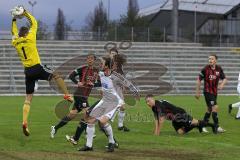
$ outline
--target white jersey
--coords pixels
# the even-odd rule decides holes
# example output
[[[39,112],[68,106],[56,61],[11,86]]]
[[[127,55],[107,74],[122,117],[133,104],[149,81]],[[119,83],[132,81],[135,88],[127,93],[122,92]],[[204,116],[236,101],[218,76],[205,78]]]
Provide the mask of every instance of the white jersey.
[[[237,89],[239,96],[240,94],[240,73],[239,71],[238,84]]]
[[[89,115],[94,118],[99,119],[103,116],[107,116],[111,120],[114,116],[117,109],[124,104],[124,102],[117,93],[115,87],[118,82],[118,80],[114,75],[106,76],[105,77],[104,72],[99,72],[99,75],[102,87],[102,94],[103,94],[102,98],[98,104],[93,108]]]
[[[112,75],[108,76],[105,76],[104,72],[99,72],[100,81],[101,81],[103,97],[101,98],[105,101],[112,101],[116,98],[117,98],[118,104],[124,103],[122,98],[119,95],[116,90],[116,86],[117,86],[119,82],[118,82],[119,80]]]

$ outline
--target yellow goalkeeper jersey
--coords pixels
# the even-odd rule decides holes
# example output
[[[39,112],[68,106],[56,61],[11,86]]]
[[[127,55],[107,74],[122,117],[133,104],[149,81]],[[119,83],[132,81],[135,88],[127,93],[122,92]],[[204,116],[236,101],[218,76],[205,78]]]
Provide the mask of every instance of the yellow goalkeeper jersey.
[[[36,43],[37,26],[37,22],[36,20],[29,12],[25,11],[24,10],[24,15],[28,20],[30,24],[30,29],[28,35],[25,37],[19,37],[18,34],[17,22],[13,18],[12,25],[12,44],[15,48],[22,62],[24,67],[31,67],[37,64],[40,64],[41,62],[37,48]]]

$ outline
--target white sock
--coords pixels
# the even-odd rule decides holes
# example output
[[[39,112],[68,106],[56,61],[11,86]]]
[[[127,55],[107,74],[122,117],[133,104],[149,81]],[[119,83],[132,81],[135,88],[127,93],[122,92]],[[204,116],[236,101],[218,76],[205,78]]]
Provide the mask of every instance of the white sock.
[[[235,108],[239,108],[240,106],[240,102],[238,102],[231,105],[233,106],[231,107]]]
[[[118,127],[123,127],[123,123],[125,115],[125,112],[123,111],[119,111],[118,116]]]
[[[94,132],[95,134],[95,125],[87,125],[87,130],[86,128],[87,135],[87,139],[86,146],[91,147],[92,147]]]
[[[113,143],[114,145],[115,142],[113,136],[113,131],[111,126],[108,122],[104,127],[104,129],[108,136],[109,143]]]

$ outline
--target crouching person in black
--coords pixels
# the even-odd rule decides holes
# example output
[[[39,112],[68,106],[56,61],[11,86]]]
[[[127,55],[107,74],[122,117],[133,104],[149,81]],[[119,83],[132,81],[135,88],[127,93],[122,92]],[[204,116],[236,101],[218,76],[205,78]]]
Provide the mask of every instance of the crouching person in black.
[[[172,125],[178,134],[183,134],[187,133],[193,129],[194,128],[198,128],[200,133],[202,132],[202,128],[205,127],[211,127],[213,131],[213,133],[217,133],[216,128],[213,124],[200,120],[195,119],[190,115],[183,109],[172,104],[165,100],[155,100],[153,96],[154,95],[147,95],[145,99],[146,103],[152,110],[154,114],[155,120],[155,128],[154,133],[155,135],[159,135],[161,131],[161,128],[165,119],[172,121]]]

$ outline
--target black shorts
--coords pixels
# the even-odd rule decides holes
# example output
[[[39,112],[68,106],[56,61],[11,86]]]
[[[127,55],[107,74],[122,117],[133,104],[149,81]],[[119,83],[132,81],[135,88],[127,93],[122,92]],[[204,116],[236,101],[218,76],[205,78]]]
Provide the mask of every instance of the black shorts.
[[[176,115],[175,119],[172,121],[172,125],[176,131],[176,133],[179,129],[183,129],[185,132],[186,133],[190,130],[186,129],[189,128],[191,124],[193,119],[191,115],[190,117],[190,115],[186,113],[182,114],[183,113]]]
[[[31,67],[27,67],[24,69],[25,77],[26,92],[27,94],[31,94],[34,93],[35,82],[39,80],[47,80],[47,81],[51,80],[52,76],[52,71],[48,68],[45,66],[43,66],[39,64],[38,64],[36,65],[35,65]]]
[[[80,112],[81,112],[82,109],[85,108],[89,107],[88,98],[87,97],[75,96],[74,97],[74,104],[72,109],[74,110],[77,109],[79,113]]]
[[[208,107],[208,108],[212,108],[213,106],[217,105],[217,95],[212,94],[207,92],[204,92],[204,95],[206,103]]]

